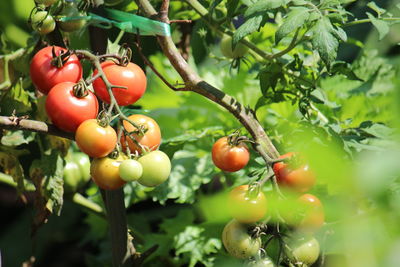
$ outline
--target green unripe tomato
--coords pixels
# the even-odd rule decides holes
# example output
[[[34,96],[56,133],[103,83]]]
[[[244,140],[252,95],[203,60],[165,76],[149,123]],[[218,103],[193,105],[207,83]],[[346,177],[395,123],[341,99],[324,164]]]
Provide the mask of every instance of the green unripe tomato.
[[[36,3],[40,5],[43,5],[47,7],[57,2],[59,0],[35,0]]]
[[[126,181],[126,182],[139,180],[138,179],[142,176],[143,170],[142,166],[138,161],[131,159],[122,162],[119,167],[119,174],[122,180]]]
[[[80,29],[86,24],[86,20],[84,19],[74,19],[76,20],[61,21],[57,21],[57,23],[62,31],[67,32],[71,32],[76,31]],[[59,18],[64,17],[78,17],[87,15],[83,12],[80,12],[74,2],[65,2],[60,13],[58,15]]]
[[[72,153],[72,160],[78,165],[81,175],[81,184],[83,184],[89,181],[91,176],[90,175],[90,160],[87,154],[86,154],[82,152],[76,152]]]
[[[233,219],[225,226],[222,235],[222,239],[224,246],[230,255],[237,258],[242,259],[246,259],[252,256],[256,255],[261,247],[261,238],[252,238],[248,233],[246,225],[239,223],[237,220]]]
[[[63,171],[64,186],[66,191],[71,192],[75,192],[77,189],[79,185],[81,178],[81,173],[78,164],[72,161],[67,161]]]
[[[320,249],[319,242],[314,238],[298,238],[300,239],[289,240],[288,243],[289,248],[286,248],[286,253],[291,262],[299,266],[306,267],[311,265],[316,262],[320,253]]]
[[[251,261],[250,263],[245,266],[247,267],[275,267],[275,266],[271,259],[266,257],[255,261]]]
[[[107,6],[114,6],[119,4],[123,2],[125,0],[104,0],[104,4]]]
[[[143,173],[141,177],[138,181],[141,184],[145,186],[152,187],[156,186],[166,181],[171,171],[171,163],[169,158],[164,152],[160,151],[152,151],[138,159],[138,162],[142,165]]]
[[[238,43],[233,51],[232,46],[232,37],[228,36],[229,35],[224,35],[221,41],[220,46],[221,51],[224,56],[228,58],[238,58],[242,57],[247,53],[248,49],[248,47],[241,43]]]
[[[47,34],[51,32],[55,29],[55,22],[52,16],[46,11],[39,11],[35,13],[34,13],[31,18],[31,22],[32,28],[40,34],[43,35]]]

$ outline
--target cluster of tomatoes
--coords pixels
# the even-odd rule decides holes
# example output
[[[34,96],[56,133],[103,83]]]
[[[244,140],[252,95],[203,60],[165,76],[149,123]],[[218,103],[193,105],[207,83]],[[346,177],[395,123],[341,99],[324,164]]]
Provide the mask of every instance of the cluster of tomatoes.
[[[41,35],[45,35],[51,33],[55,28],[57,24],[60,29],[65,32],[71,32],[76,31],[80,29],[86,24],[86,20],[83,18],[86,14],[78,9],[76,2],[74,0],[70,0],[60,1],[59,5],[55,5],[59,0],[35,0],[36,6],[32,12],[30,18],[30,23],[33,29]],[[68,20],[64,20],[61,18],[69,18]],[[55,6],[55,7],[50,9],[51,6]]]
[[[121,187],[128,181],[136,181],[145,186],[157,186],[167,179],[171,170],[171,164],[167,154],[157,150],[161,142],[161,133],[157,122],[148,116],[137,114],[132,115],[123,120],[119,139],[114,128],[110,126],[110,114],[104,110],[99,113],[99,100],[110,105],[124,106],[131,105],[141,98],[146,89],[146,76],[140,67],[130,62],[123,63],[107,60],[101,63],[102,70],[112,88],[108,88],[103,79],[98,74],[98,70],[94,69],[92,79],[93,93],[82,79],[82,66],[77,55],[61,47],[54,46],[44,48],[37,52],[31,61],[30,70],[31,79],[38,91],[47,96],[45,102],[45,110],[51,122],[60,129],[75,134],[75,141],[80,150],[93,158],[90,167],[90,173],[93,180],[101,189],[114,190]],[[122,148],[127,154],[123,153],[117,148]],[[130,157],[136,156],[137,160]]]
[[[280,157],[281,161],[274,164],[273,170],[280,188],[287,190],[288,194],[296,196],[294,201],[291,199],[281,200],[289,202],[284,206],[295,207],[291,209],[282,209],[281,214],[288,226],[293,228],[302,235],[292,234],[292,238],[285,240],[286,246],[285,254],[291,263],[299,264],[295,266],[308,266],[312,264],[318,259],[320,250],[318,241],[311,235],[324,224],[324,211],[320,200],[312,194],[303,194],[312,188],[316,180],[315,175],[303,161],[299,155],[294,153],[289,153]],[[258,259],[250,262],[252,266],[275,266],[267,256],[259,256],[262,249],[262,241],[260,236],[251,234],[254,225],[262,220],[267,221],[268,210],[266,195],[262,192],[260,183],[255,183],[248,185],[242,185],[234,188],[229,194],[227,204],[233,219],[225,226],[222,236],[223,244],[230,255],[242,259]],[[246,166],[250,156],[248,148],[243,142],[243,138],[233,135],[226,137],[222,137],[214,143],[212,150],[212,158],[215,165],[222,170],[228,172],[235,172]]]

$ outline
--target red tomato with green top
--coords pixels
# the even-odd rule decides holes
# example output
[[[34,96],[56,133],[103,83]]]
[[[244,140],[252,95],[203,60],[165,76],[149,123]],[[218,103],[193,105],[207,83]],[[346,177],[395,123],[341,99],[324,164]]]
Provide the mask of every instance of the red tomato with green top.
[[[112,91],[115,98],[119,106],[125,106],[133,104],[140,99],[145,92],[146,88],[147,80],[145,75],[143,71],[139,66],[135,64],[130,62],[127,66],[121,66],[112,61],[106,61],[101,64],[103,71],[109,82],[113,85],[127,87],[125,88],[113,88]],[[106,85],[100,77],[93,82],[93,87],[97,96],[103,101],[110,104],[110,97]],[[98,72],[96,69],[93,74],[94,77]]]
[[[219,168],[224,171],[230,172],[234,172],[239,170],[246,166],[249,160],[250,156],[249,150],[246,145],[242,142],[236,145],[230,144],[227,137],[222,137],[213,144],[212,151],[212,159],[215,165]]]
[[[43,93],[47,95],[52,88],[56,85],[60,83],[67,82],[77,83],[82,77],[82,67],[80,62],[77,56],[73,54],[67,59],[61,67],[52,64],[53,56],[52,52],[53,46],[49,46],[42,49],[36,53],[31,62],[30,69],[30,76],[33,83],[38,90]],[[67,50],[65,48],[54,46],[54,50],[56,55],[60,55],[61,52],[66,52]]]
[[[98,113],[98,102],[96,97],[92,92],[88,91],[86,96],[80,97],[75,96],[73,86],[74,88],[75,83],[69,82],[64,82],[58,84],[52,88],[46,99],[46,111],[52,123],[60,129],[69,132],[75,132],[81,123],[87,120],[96,118]]]

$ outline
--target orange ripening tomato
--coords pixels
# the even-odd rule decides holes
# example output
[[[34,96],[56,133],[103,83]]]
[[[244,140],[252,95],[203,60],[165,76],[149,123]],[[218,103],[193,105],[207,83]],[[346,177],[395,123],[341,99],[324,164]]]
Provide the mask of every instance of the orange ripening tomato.
[[[258,221],[263,218],[266,214],[267,210],[267,201],[265,196],[263,192],[258,188],[252,187],[253,192],[249,191],[249,185],[242,185],[234,188],[229,194],[228,203],[229,210],[233,218],[242,223],[253,223]]]
[[[142,149],[135,143],[138,142],[142,146],[147,148],[152,151],[156,150],[159,146],[161,142],[161,132],[159,126],[155,120],[147,116],[139,114],[135,114],[127,117],[139,126],[144,128],[145,132],[144,134],[136,133],[130,135],[129,137],[122,135],[121,140],[121,144],[125,149],[127,141],[129,148],[131,152],[137,152],[141,153]],[[127,121],[124,120],[123,123],[124,128],[129,132],[137,131],[137,128]]]
[[[302,193],[307,191],[311,189],[314,185],[316,180],[315,175],[310,169],[307,164],[296,164],[300,166],[292,166],[290,162],[278,162],[273,165],[273,170],[277,179],[278,184],[294,191]],[[296,155],[292,152],[291,152],[278,157],[281,158],[291,158]]]
[[[236,145],[231,145],[228,141],[228,137],[222,137],[213,144],[212,151],[212,159],[215,165],[219,168],[224,171],[230,172],[234,172],[239,170],[246,166],[250,158],[250,154],[248,148],[244,143],[240,143]]]
[[[89,119],[80,124],[75,134],[75,140],[77,144],[81,151],[85,153],[91,157],[97,158],[106,156],[113,151],[116,145],[117,141],[117,135],[115,131],[112,127],[108,125],[105,127],[101,126],[96,119]]]
[[[313,229],[315,230],[320,228],[324,223],[325,217],[322,203],[317,197],[311,194],[303,194],[297,199],[300,204],[300,211],[299,209],[301,219],[297,224],[298,227],[309,229]]]
[[[120,154],[117,159],[113,159],[108,157],[96,158],[92,161],[90,169],[91,176],[94,182],[101,188],[107,190],[115,190],[120,188],[126,183],[121,178],[119,174],[119,167],[122,162],[128,158],[124,154]]]

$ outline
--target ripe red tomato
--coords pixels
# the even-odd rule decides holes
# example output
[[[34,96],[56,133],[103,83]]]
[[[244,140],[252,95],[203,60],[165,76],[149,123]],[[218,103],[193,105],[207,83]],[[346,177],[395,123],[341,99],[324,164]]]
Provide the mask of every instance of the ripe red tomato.
[[[323,225],[325,218],[324,213],[323,206],[320,200],[316,196],[309,194],[302,194],[298,199],[301,207],[298,212],[301,213],[299,222],[297,223],[298,227],[312,230],[319,229]]]
[[[75,83],[79,81],[82,77],[82,67],[78,58],[76,55],[70,55],[68,59],[60,68],[52,64],[53,57],[52,52],[53,46],[49,46],[42,49],[36,53],[31,62],[30,69],[30,76],[34,85],[38,90],[44,94],[48,94],[51,88],[60,83],[65,82],[71,82]],[[66,52],[67,50],[58,46],[54,46],[55,52],[58,56],[62,51]]]
[[[145,91],[147,82],[146,77],[142,69],[137,65],[133,63],[130,63],[126,66],[121,66],[112,61],[104,61],[101,65],[106,76],[109,82],[113,85],[124,86],[128,89],[122,88],[113,88],[112,90],[118,104],[118,105],[123,106],[129,105],[134,103],[141,98]],[[97,96],[103,101],[110,104],[110,97],[105,84],[101,78],[97,78],[93,83],[93,87]],[[97,70],[95,70],[93,75],[97,75]]]
[[[149,148],[151,151],[156,150],[159,146],[161,142],[161,132],[159,127],[156,121],[149,117],[144,115],[139,114],[135,114],[127,117],[139,126],[145,127],[146,131],[144,134],[136,133],[129,136],[131,137],[122,136],[121,141],[122,146],[124,147],[126,146],[125,138],[127,141],[128,145],[131,152],[137,152],[141,153],[142,151],[140,147],[136,144],[134,140],[136,140],[141,146]],[[134,126],[127,121],[123,121],[123,126],[128,132],[132,132],[138,130]]]
[[[98,111],[98,102],[95,95],[88,90],[88,95],[80,98],[74,95],[73,88],[76,83],[68,82],[64,82],[58,84],[52,88],[46,99],[46,111],[50,119],[54,125],[63,130],[69,132],[75,132],[79,125],[86,120],[96,118]]]
[[[250,156],[249,151],[247,147],[244,143],[239,143],[237,146],[229,144],[228,137],[222,137],[213,144],[212,151],[212,159],[215,165],[222,170],[229,172],[234,172],[239,170],[246,166],[249,160]]]
[[[81,123],[77,129],[75,135],[75,140],[77,144],[81,151],[92,157],[97,158],[104,157],[113,151],[116,145],[117,141],[117,135],[114,129],[110,126],[103,127],[98,123],[96,119],[90,119]]]
[[[126,183],[122,180],[119,175],[119,167],[122,162],[127,159],[126,155],[120,154],[117,159],[113,159],[108,157],[96,158],[92,161],[90,171],[93,181],[101,188],[107,190],[115,190],[121,187]]]
[[[300,166],[292,166],[290,162],[279,162],[274,164],[273,168],[278,184],[292,190],[299,192],[306,192],[314,186],[316,180],[315,175],[309,168],[308,164],[300,164]],[[294,156],[294,152],[290,152],[279,157],[280,158],[290,158]]]
[[[251,186],[251,191],[249,191],[249,185],[243,185],[236,187],[231,191],[229,195],[228,204],[229,210],[235,219],[242,223],[253,223],[258,221],[263,218],[266,214],[267,210],[267,201],[263,192],[258,188]]]

